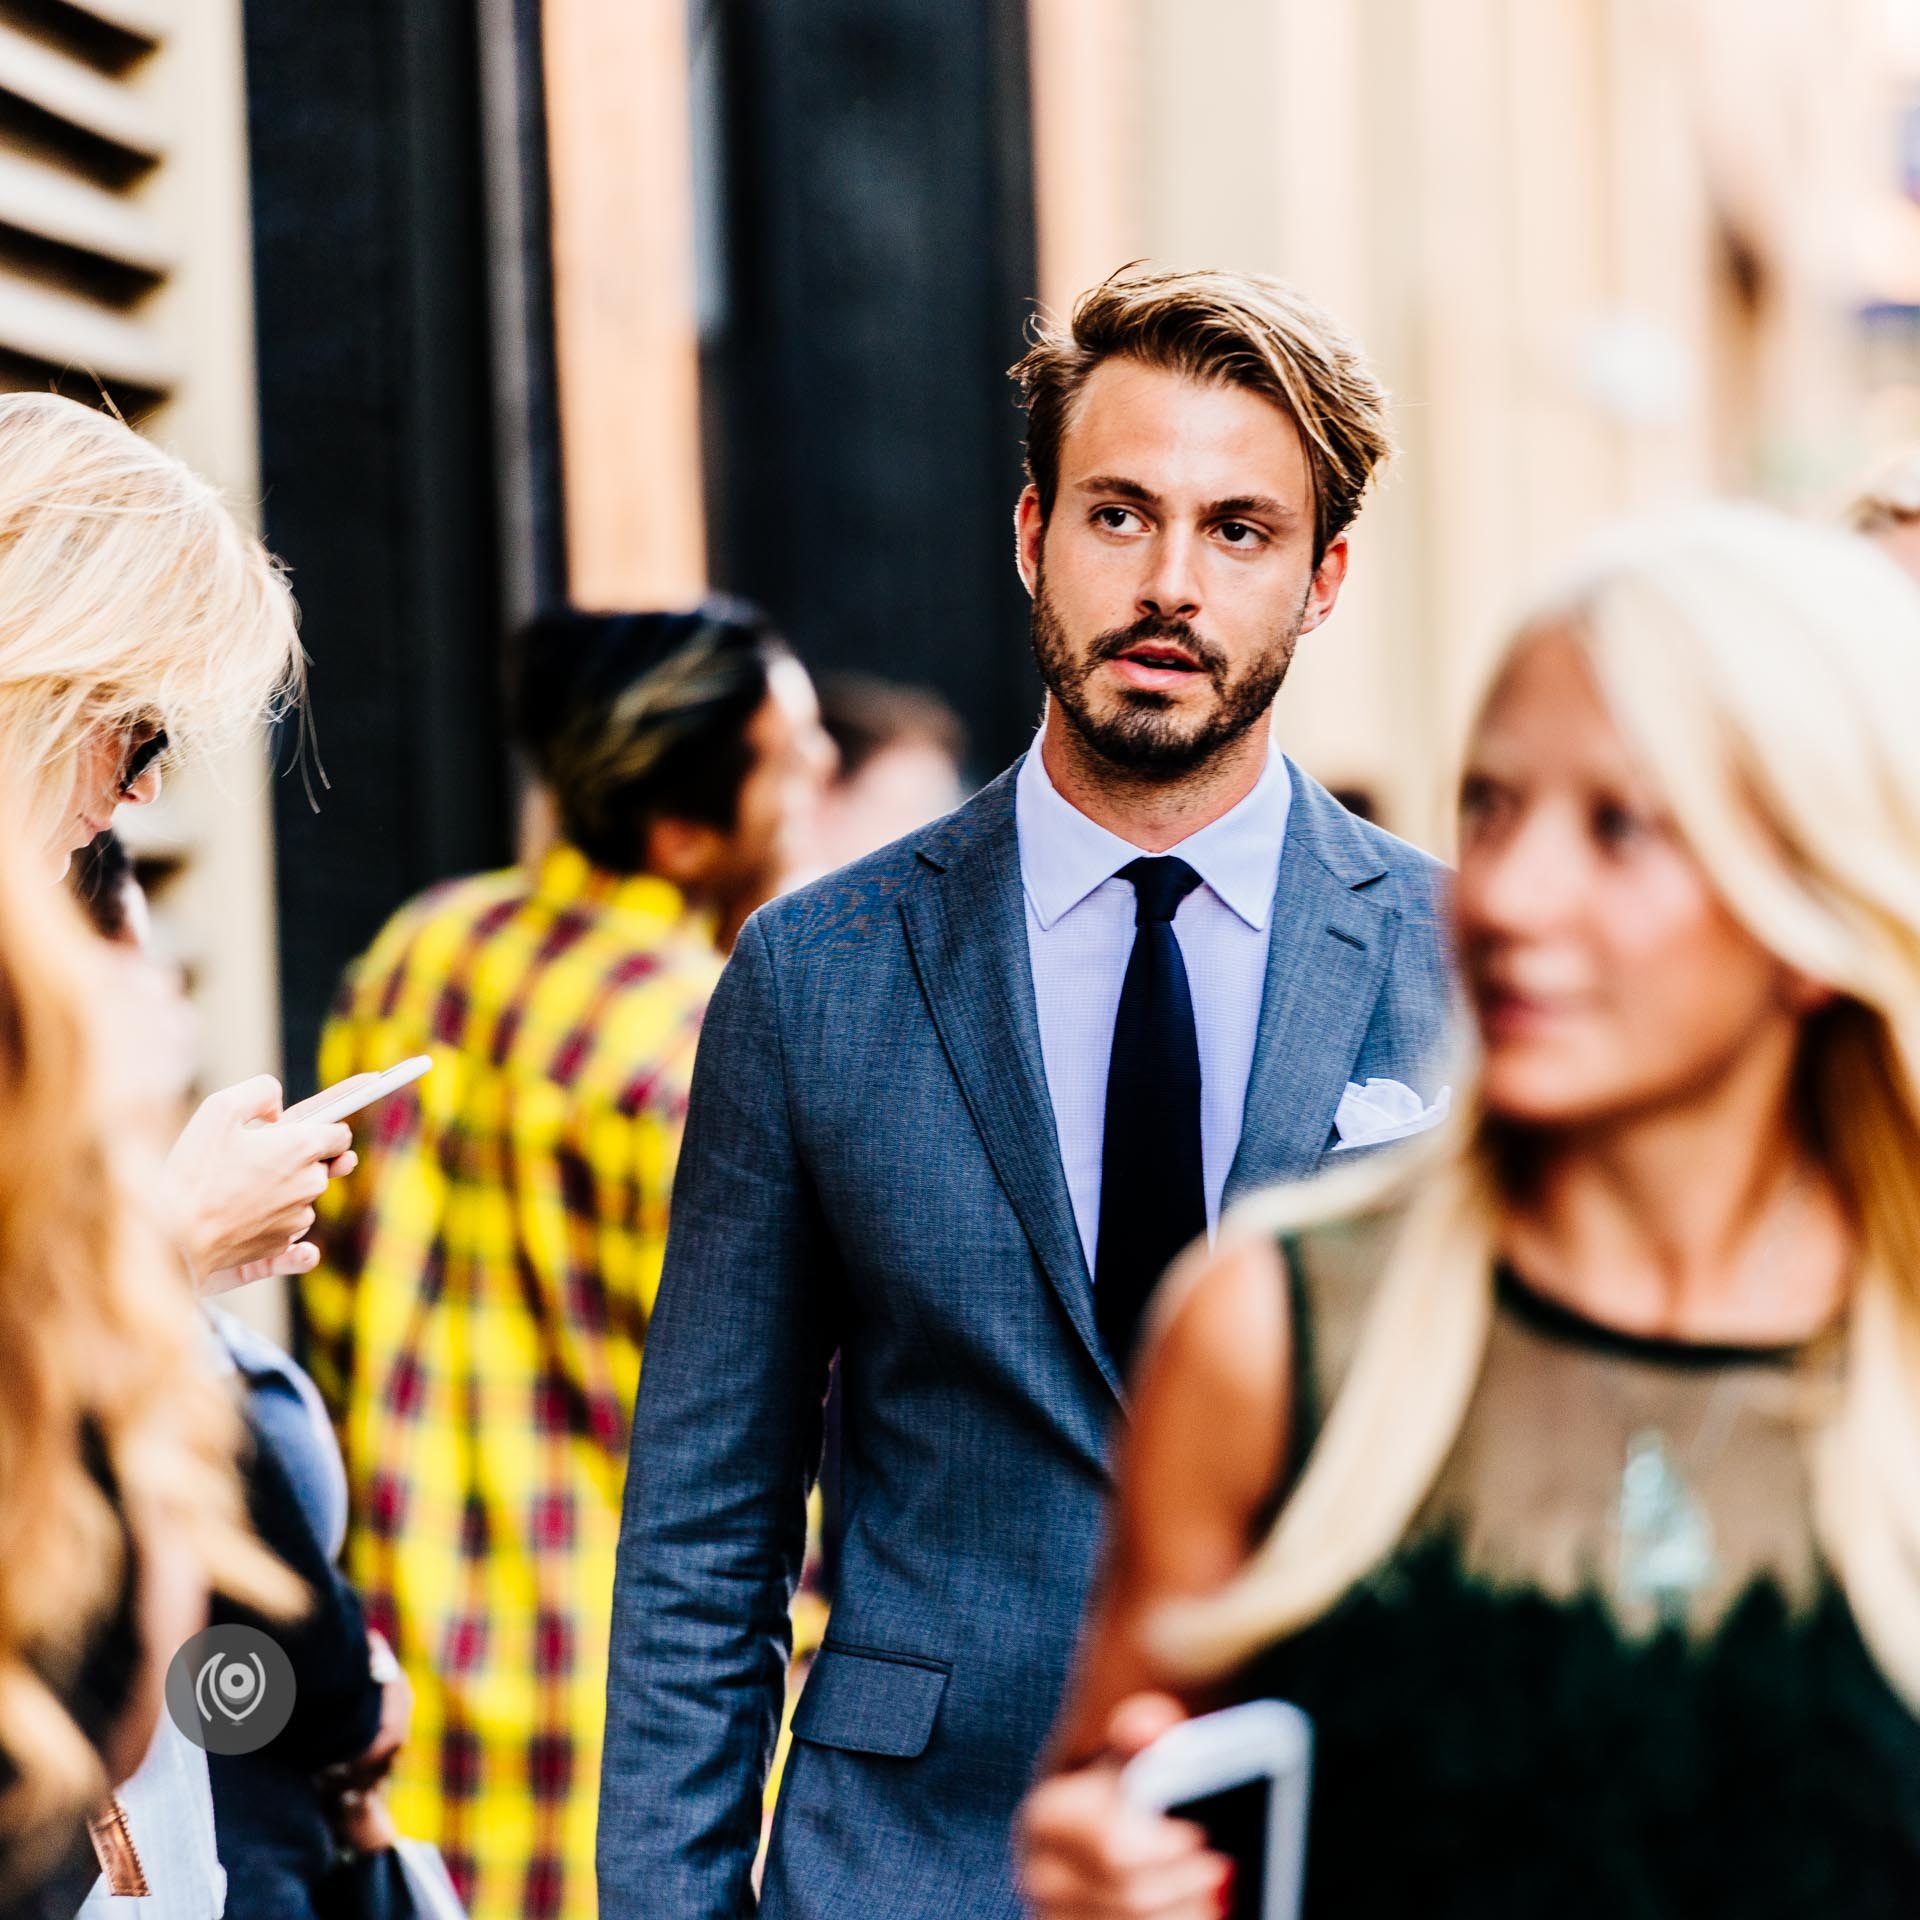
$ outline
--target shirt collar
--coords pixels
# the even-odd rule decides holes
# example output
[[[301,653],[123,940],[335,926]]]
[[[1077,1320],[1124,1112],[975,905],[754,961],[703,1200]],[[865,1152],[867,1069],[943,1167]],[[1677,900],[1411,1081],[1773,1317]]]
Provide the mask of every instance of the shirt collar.
[[[643,873],[621,874],[596,866],[576,847],[563,840],[550,848],[541,861],[534,886],[541,897],[560,907],[591,906],[610,915],[650,921],[694,936],[712,946],[713,916],[692,907],[680,890],[661,876]]]
[[[1045,769],[1038,735],[1017,776],[1015,809],[1023,883],[1043,930],[1050,929],[1058,919],[1144,852],[1089,818],[1058,793]],[[1285,757],[1273,748],[1252,791],[1226,813],[1167,851],[1186,861],[1217,896],[1252,929],[1264,931],[1270,920],[1291,800],[1291,782]]]

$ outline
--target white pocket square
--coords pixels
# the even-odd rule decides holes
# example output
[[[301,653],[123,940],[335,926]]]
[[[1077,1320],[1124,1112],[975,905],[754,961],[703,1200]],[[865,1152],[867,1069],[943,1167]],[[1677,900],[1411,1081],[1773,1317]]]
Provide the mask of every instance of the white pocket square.
[[[1375,1078],[1362,1085],[1347,1083],[1333,1120],[1338,1139],[1334,1151],[1383,1144],[1403,1139],[1438,1125],[1450,1111],[1451,1087],[1443,1087],[1431,1104],[1424,1104],[1416,1092],[1396,1080]]]

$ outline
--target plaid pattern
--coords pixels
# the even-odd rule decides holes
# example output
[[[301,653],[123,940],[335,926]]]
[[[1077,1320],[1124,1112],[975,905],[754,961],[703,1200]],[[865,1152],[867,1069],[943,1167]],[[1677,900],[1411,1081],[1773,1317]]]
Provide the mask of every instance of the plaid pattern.
[[[350,974],[321,1046],[322,1083],[430,1051],[434,1072],[366,1116],[358,1130],[363,1169],[323,1201],[323,1265],[302,1284],[310,1365],[339,1427],[353,1495],[347,1566],[416,1688],[415,1728],[394,1775],[394,1809],[401,1831],[437,1842],[476,1920],[587,1920],[595,1914],[594,1849],[610,1607],[631,1410],[666,1234],[669,1195],[700,1021],[720,967],[708,930],[662,880],[605,874],[563,846],[532,877],[519,871],[453,883],[402,909]]]

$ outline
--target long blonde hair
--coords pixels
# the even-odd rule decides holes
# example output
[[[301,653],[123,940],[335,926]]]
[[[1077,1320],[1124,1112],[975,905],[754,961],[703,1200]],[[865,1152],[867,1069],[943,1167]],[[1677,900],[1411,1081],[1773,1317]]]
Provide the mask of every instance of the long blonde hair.
[[[0,1311],[0,1748],[16,1777],[0,1803],[0,1829],[11,1874],[31,1874],[106,1790],[99,1759],[59,1696],[121,1590],[127,1571],[123,1519],[136,1545],[159,1534],[197,1558],[210,1584],[270,1613],[298,1609],[304,1590],[248,1533],[234,1464],[241,1435],[237,1405],[206,1365],[205,1334],[184,1272],[130,1193],[126,1116],[107,1113],[112,1077],[95,1057],[91,1000],[109,989],[101,947],[84,932],[62,889],[48,887],[21,829],[19,805],[0,792]],[[87,1459],[90,1444],[103,1457],[118,1494],[118,1515]]]
[[[33,784],[30,800],[37,821],[65,803],[66,764],[93,728],[147,724],[165,729],[174,761],[218,750],[297,698],[304,678],[292,599],[282,570],[206,481],[112,415],[48,393],[0,394],[0,761]]]
[[[1836,1412],[1808,1436],[1816,1530],[1863,1634],[1889,1681],[1920,1711],[1920,761],[1910,737],[1920,706],[1920,595],[1868,542],[1752,507],[1715,507],[1612,535],[1521,627],[1491,677],[1495,688],[1517,649],[1542,631],[1566,632],[1583,648],[1610,709],[1712,884],[1753,936],[1780,959],[1839,990],[1842,1000],[1809,1022],[1803,1043],[1814,1134],[1861,1228],[1844,1385]],[[1503,1196],[1494,1125],[1471,1083],[1457,1090],[1453,1121],[1418,1160],[1254,1197],[1231,1220],[1228,1231],[1274,1235],[1381,1210],[1400,1218],[1349,1374],[1298,1485],[1243,1573],[1218,1595],[1168,1609],[1159,1624],[1161,1651],[1187,1672],[1217,1674],[1322,1614],[1389,1554],[1416,1514],[1456,1437],[1481,1367],[1492,1317],[1495,1238]]]

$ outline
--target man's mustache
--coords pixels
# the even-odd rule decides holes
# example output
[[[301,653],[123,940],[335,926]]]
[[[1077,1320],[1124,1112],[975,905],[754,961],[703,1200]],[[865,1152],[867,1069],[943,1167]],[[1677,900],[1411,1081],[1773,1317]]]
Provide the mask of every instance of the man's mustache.
[[[1183,621],[1146,616],[1127,628],[1114,630],[1100,636],[1093,643],[1088,664],[1097,665],[1116,658],[1143,642],[1158,640],[1178,645],[1190,654],[1200,668],[1217,681],[1226,670],[1227,662],[1223,653]]]

